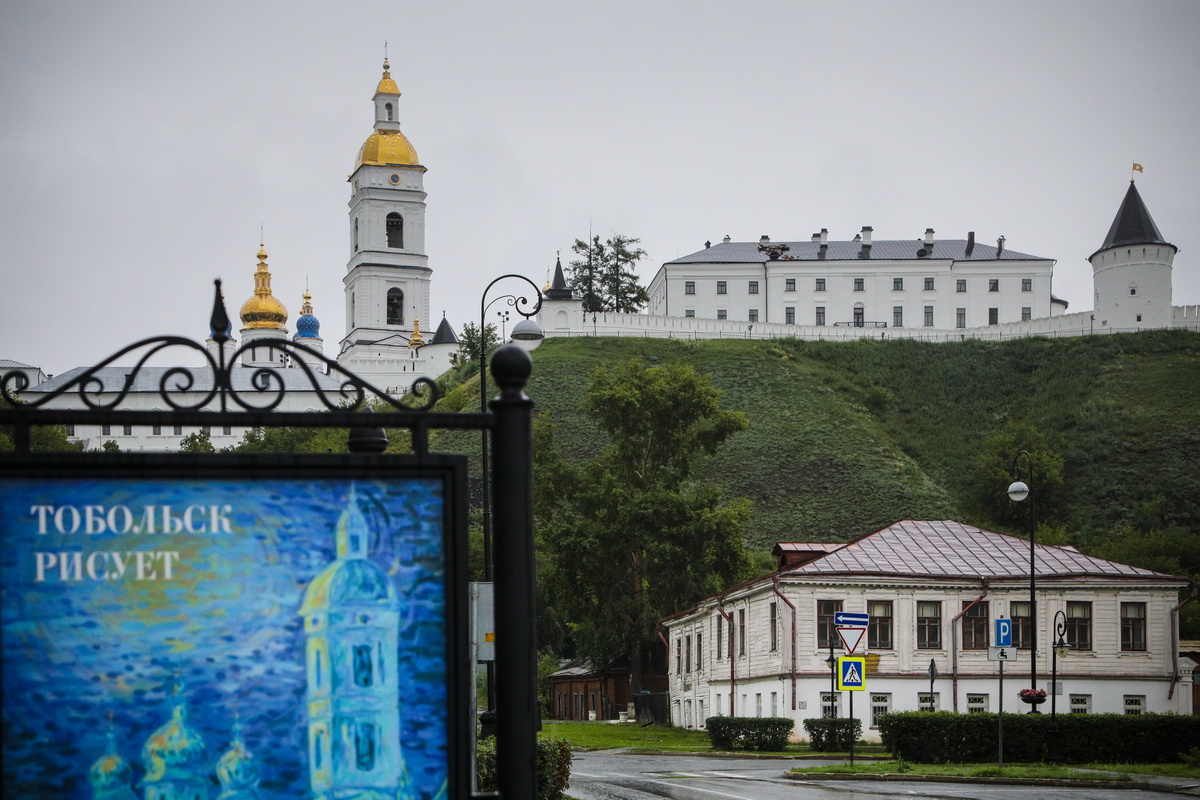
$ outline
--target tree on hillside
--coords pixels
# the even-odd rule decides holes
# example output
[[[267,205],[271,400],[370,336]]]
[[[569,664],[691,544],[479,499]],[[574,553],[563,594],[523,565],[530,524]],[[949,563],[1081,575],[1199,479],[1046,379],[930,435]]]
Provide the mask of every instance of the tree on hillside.
[[[610,438],[598,457],[573,470],[556,460],[550,470],[558,475],[549,488],[538,486],[537,510],[551,593],[557,612],[566,620],[579,651],[599,665],[621,655],[629,656],[634,693],[641,690],[643,666],[658,621],[741,578],[748,562],[742,536],[750,510],[749,500],[725,500],[716,486],[697,479],[697,472],[729,437],[747,426],[745,415],[720,407],[720,394],[704,375],[685,365],[649,367],[637,360],[595,371],[583,408]]]
[[[1014,459],[1019,451],[1024,450],[1030,453],[1033,466],[1033,481],[1031,485],[1036,505],[1036,517],[1039,522],[1047,522],[1058,519],[1060,508],[1060,495],[1064,481],[1064,459],[1054,441],[1054,436],[1040,430],[1033,423],[1009,421],[1002,429],[993,432],[985,438],[980,450],[974,484],[975,499],[981,510],[990,518],[1019,528],[1024,534],[1027,530],[1028,502],[1014,504],[1005,493],[1012,480]],[[1025,481],[1029,484],[1028,461],[1022,456],[1016,463]]]
[[[478,361],[480,352],[480,328],[474,323],[469,322],[464,324],[459,339],[459,349],[451,355],[451,364],[457,368],[469,363]],[[489,323],[484,326],[483,333],[485,350],[499,343],[495,325]]]
[[[646,290],[639,282],[634,269],[638,261],[647,254],[638,246],[640,239],[615,234],[603,243],[594,235],[590,243],[577,239],[571,249],[580,257],[569,263],[568,270],[572,289],[583,298],[584,310],[588,312],[609,312],[634,313],[641,309],[649,299]]]

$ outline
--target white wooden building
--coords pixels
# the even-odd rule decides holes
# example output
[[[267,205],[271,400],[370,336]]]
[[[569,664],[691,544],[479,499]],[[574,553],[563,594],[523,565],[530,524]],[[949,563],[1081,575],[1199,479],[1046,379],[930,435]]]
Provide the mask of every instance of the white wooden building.
[[[857,654],[867,653],[865,690],[855,693],[853,715],[862,720],[864,737],[877,740],[876,720],[881,713],[932,708],[961,712],[1000,710],[998,664],[987,659],[996,617],[1012,619],[1017,661],[1006,666],[1003,694],[1004,711],[1027,712],[1017,693],[1030,685],[1029,541],[952,521],[902,521],[845,544],[780,545],[780,571],[734,587],[662,622],[669,649],[669,687],[673,725],[699,729],[711,715],[793,717],[799,735],[803,718],[849,715],[849,692],[831,692],[830,641],[835,655],[845,655],[833,624],[836,612],[866,612],[871,621]],[[1179,656],[1178,613],[1189,580],[1083,555],[1071,547],[1036,545],[1037,687],[1056,692],[1057,713],[1192,713],[1194,660]],[[1050,687],[1052,628],[1058,611],[1064,613],[1065,637],[1073,650],[1058,661],[1058,686]],[[931,692],[930,661],[938,668]]]

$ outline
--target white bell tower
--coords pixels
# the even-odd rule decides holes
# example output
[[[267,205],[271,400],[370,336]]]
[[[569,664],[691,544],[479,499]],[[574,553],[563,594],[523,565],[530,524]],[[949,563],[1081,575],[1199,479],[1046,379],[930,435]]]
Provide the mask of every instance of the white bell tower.
[[[360,149],[350,181],[352,188],[349,217],[351,253],[345,279],[347,334],[341,345],[338,362],[384,388],[404,390],[414,377],[428,373],[420,364],[421,324],[428,330],[431,274],[425,249],[425,197],[423,178],[426,168],[419,163],[416,150],[401,131],[397,113],[400,93],[384,59],[383,74],[373,98],[375,114],[374,130]]]

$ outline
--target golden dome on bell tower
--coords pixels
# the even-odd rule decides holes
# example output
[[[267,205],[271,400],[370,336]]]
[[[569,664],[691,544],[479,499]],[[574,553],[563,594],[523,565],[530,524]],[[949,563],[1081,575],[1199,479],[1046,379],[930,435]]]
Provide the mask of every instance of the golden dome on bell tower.
[[[287,309],[271,293],[270,274],[266,260],[268,256],[261,241],[257,256],[259,260],[255,274],[255,293],[241,307],[240,316],[245,329],[283,329],[288,317]]]
[[[355,170],[364,165],[415,167],[422,169],[415,148],[401,131],[398,118],[398,100],[401,94],[396,83],[391,76],[389,62],[385,56],[382,75],[373,98],[376,115],[374,130],[360,149],[354,166]]]

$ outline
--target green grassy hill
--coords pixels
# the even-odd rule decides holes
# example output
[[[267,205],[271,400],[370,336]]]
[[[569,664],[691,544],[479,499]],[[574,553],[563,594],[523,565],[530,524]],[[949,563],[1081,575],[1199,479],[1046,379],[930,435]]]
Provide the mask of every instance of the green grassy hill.
[[[845,541],[902,518],[954,518],[1003,530],[1015,529],[1004,517],[1004,477],[987,498],[995,474],[985,479],[979,456],[990,446],[1011,464],[1022,431],[1033,429],[1063,458],[1063,487],[1038,508],[1039,519],[1061,528],[1063,540],[1082,546],[1110,541],[1120,530],[1165,530],[1200,541],[1200,333],[1148,332],[1084,338],[945,343],[864,340],[850,343],[730,340],[693,342],[626,338],[548,339],[536,352],[528,394],[558,427],[557,439],[568,459],[586,458],[604,444],[602,435],[577,411],[594,368],[634,357],[653,363],[684,361],[711,375],[727,406],[747,413],[751,426],[733,438],[710,467],[709,476],[731,494],[747,496],[756,502],[746,539],[756,550],[780,541]],[[1007,431],[1017,437],[1010,448],[993,440]],[[470,382],[461,387],[470,398],[479,384]]]

